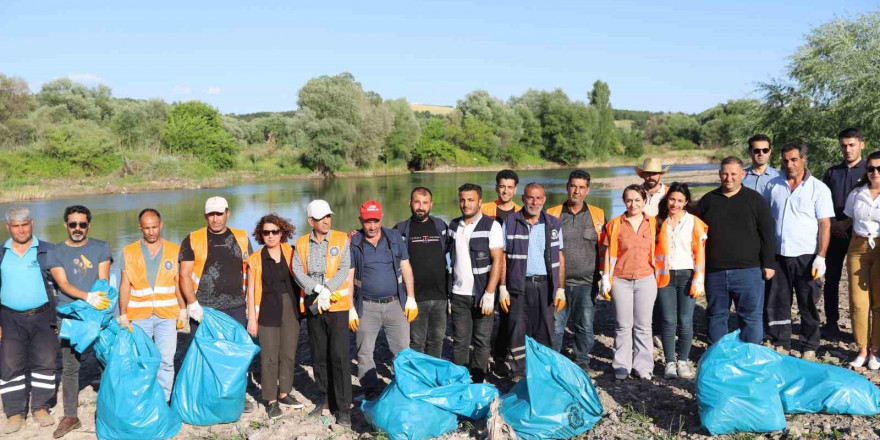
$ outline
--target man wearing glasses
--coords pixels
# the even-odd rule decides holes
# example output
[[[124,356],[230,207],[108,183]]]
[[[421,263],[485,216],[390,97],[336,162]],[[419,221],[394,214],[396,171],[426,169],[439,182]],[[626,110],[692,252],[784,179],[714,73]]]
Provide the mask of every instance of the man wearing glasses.
[[[742,181],[742,185],[756,191],[762,195],[770,180],[780,175],[778,171],[769,165],[771,156],[771,140],[766,134],[757,134],[748,139],[749,152],[752,162],[750,166],[745,169],[745,176]]]
[[[91,219],[90,210],[84,206],[75,205],[65,208],[64,218],[68,239],[56,245],[47,255],[47,265],[58,288],[62,294],[57,297],[57,305],[64,305],[79,299],[84,300],[99,311],[105,309],[110,305],[105,292],[90,292],[91,285],[98,279],[108,280],[112,258],[108,244],[103,241],[88,237]],[[61,340],[62,366],[62,377],[61,381],[64,416],[53,434],[53,438],[59,438],[82,426],[77,414],[81,355],[71,347],[68,340]],[[60,315],[57,324],[60,329]]]

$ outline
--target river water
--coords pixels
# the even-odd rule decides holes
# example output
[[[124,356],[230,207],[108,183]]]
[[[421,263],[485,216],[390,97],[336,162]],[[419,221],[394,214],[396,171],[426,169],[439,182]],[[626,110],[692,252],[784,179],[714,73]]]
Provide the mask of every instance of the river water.
[[[348,230],[360,226],[357,219],[360,203],[373,198],[381,202],[385,211],[383,225],[390,227],[411,215],[407,204],[411,189],[417,186],[426,186],[432,190],[434,203],[432,214],[448,221],[460,215],[457,200],[457,187],[464,183],[475,183],[483,186],[483,202],[494,200],[494,171],[488,172],[422,173],[380,177],[359,177],[324,180],[289,180],[258,184],[248,184],[219,188],[162,191],[127,194],[90,195],[25,203],[32,211],[35,221],[35,234],[39,239],[57,242],[67,239],[62,217],[65,207],[75,204],[86,205],[94,215],[89,236],[107,241],[118,262],[123,246],[142,237],[137,228],[137,215],[143,209],[149,207],[159,210],[165,223],[164,237],[178,244],[189,232],[204,226],[204,203],[207,198],[217,195],[225,197],[230,203],[230,226],[252,231],[259,218],[266,213],[274,212],[290,219],[297,227],[297,235],[308,230],[305,209],[310,200],[322,198],[328,201],[335,213],[333,220],[334,229]],[[565,185],[570,169],[520,170],[520,193],[527,182],[539,182],[545,186],[548,198],[547,207],[563,202],[566,198]],[[624,212],[620,191],[595,188],[588,195],[588,202],[616,215]],[[633,175],[633,167],[588,168],[593,177]],[[716,169],[716,164],[673,165],[671,171],[686,171]],[[9,233],[2,227],[0,239],[6,240]],[[12,204],[0,204],[0,212],[4,213]]]

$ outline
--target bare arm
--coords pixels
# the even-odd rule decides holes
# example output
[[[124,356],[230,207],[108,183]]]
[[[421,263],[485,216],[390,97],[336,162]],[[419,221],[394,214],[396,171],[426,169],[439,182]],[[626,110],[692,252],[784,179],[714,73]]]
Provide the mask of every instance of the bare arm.
[[[252,319],[257,317],[256,311],[255,300],[255,275],[253,269],[249,266],[247,270],[248,274],[247,283],[247,292],[246,296],[247,314],[248,319]]]
[[[176,298],[178,302],[178,305],[180,309],[185,309],[186,307],[186,303],[182,296],[179,279],[180,281],[179,275],[174,276],[175,283],[178,287],[175,292]]]
[[[70,283],[66,277],[66,273],[63,267],[56,267],[49,270],[58,287],[61,292],[75,299],[79,299],[86,300],[88,297],[88,292],[85,292],[77,288]]]
[[[110,276],[110,271],[111,261],[110,260],[99,263],[98,270],[98,279],[109,280]]]
[[[188,304],[194,303],[196,300],[193,284],[191,281],[194,267],[194,261],[180,261],[179,283],[181,288],[182,295]]]
[[[409,260],[401,260],[400,265],[403,279],[407,294],[408,297],[414,297],[414,281],[412,269]]]
[[[502,259],[500,267],[501,268],[498,283],[499,286],[506,286],[506,269],[507,271],[506,262],[506,254],[502,248],[501,259]]]
[[[485,291],[491,293],[495,292],[504,269],[504,251],[499,247],[498,249],[490,249],[490,253],[492,262],[488,283]]]
[[[818,239],[818,255],[824,257],[825,257],[826,253],[830,240],[830,230],[831,222],[830,218],[823,218],[818,221],[819,228]]]
[[[563,254],[560,249],[559,256],[559,281],[561,285],[556,287],[565,287],[565,269],[566,267],[564,254]]]
[[[119,299],[118,303],[120,312],[120,314],[127,314],[127,310],[130,298],[131,284],[128,278],[126,271],[122,270],[121,277],[119,287]]]

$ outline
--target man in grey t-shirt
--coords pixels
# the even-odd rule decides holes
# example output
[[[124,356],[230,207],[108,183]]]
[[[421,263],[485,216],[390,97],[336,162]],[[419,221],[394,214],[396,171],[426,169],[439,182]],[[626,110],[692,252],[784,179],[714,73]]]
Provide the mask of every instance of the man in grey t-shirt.
[[[104,296],[107,292],[90,292],[91,285],[98,279],[109,279],[110,266],[112,259],[109,247],[106,242],[88,238],[91,219],[91,212],[84,206],[76,205],[65,208],[64,218],[68,239],[56,245],[47,256],[47,265],[61,293],[58,297],[58,305],[65,305],[80,298],[99,310],[109,307],[109,300]],[[79,384],[80,354],[71,348],[68,340],[61,340],[62,364],[62,392],[64,408],[64,415],[53,435],[57,439],[82,426],[77,414]]]

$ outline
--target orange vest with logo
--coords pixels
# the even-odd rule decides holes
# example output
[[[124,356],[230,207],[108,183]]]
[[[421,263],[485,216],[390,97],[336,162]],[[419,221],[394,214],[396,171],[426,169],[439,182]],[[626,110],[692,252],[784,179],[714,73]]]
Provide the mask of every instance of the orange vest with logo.
[[[619,236],[620,228],[625,219],[625,214],[614,218],[607,223],[605,227],[605,243],[607,247],[604,260],[603,269],[608,276],[609,283],[613,283],[613,274],[615,265],[618,258]],[[649,222],[649,228],[653,234],[656,230],[656,218],[648,215],[643,215]],[[650,260],[653,267],[655,258],[656,247],[654,239],[651,239]]]
[[[695,293],[697,284],[704,284],[705,270],[705,243],[707,238],[708,226],[701,220],[693,215],[694,224],[692,234],[691,246],[694,265],[694,270],[690,292],[692,297]],[[670,241],[668,234],[668,222],[664,221],[658,234],[655,255],[655,272],[658,289],[668,285],[670,281],[669,253]]]
[[[254,295],[255,311],[259,313],[263,289],[262,282],[262,247],[249,256],[247,260],[248,276],[254,280]],[[283,257],[287,263],[287,267],[292,276],[293,273],[291,264],[293,252],[293,247],[287,243],[280,244]]]
[[[605,219],[604,210],[595,206],[587,204],[593,223],[595,229],[597,234],[597,243],[601,246],[604,240],[603,234],[604,220]],[[547,209],[545,213],[561,219],[563,208],[564,205],[560,204]]]
[[[501,201],[497,200],[492,202],[488,202],[481,205],[481,213],[490,217],[495,218],[497,213],[497,208]],[[514,204],[514,208],[513,212],[521,211],[521,206],[515,203]]]
[[[203,272],[207,257],[208,249],[208,232],[206,227],[195,231],[190,234],[190,244],[194,254],[194,265],[192,275],[193,290],[197,292],[200,278]],[[241,249],[242,261],[242,269],[243,291],[246,295],[247,281],[247,270],[246,272],[248,253],[249,239],[247,234],[244,230],[228,228],[235,238],[237,243]]]
[[[131,289],[127,311],[128,319],[133,320],[147,319],[154,314],[161,319],[175,319],[178,315],[179,305],[177,297],[177,283],[175,279],[179,271],[178,262],[179,246],[164,240],[161,259],[154,286],[152,286],[147,277],[146,263],[141,247],[141,241],[139,240],[123,248],[123,256],[125,263],[124,271],[131,284]]]
[[[325,280],[330,280],[340,269],[347,270],[350,268],[339,268],[342,257],[342,253],[349,241],[349,235],[343,232],[337,231],[330,231],[328,235],[328,248],[326,253]],[[351,299],[352,295],[347,277],[346,280],[336,291],[341,297],[339,301],[331,303],[330,312],[348,311],[351,307]],[[296,252],[303,265],[303,269],[306,274],[309,274],[308,263],[309,249],[311,232],[297,239],[295,243]],[[305,300],[306,292],[301,289],[299,302],[300,306],[300,312],[305,314]]]

